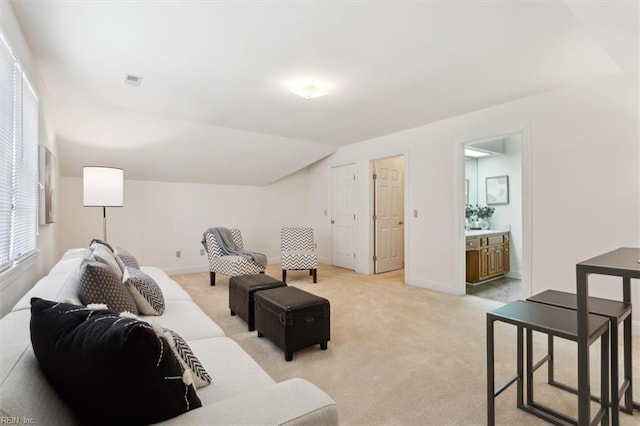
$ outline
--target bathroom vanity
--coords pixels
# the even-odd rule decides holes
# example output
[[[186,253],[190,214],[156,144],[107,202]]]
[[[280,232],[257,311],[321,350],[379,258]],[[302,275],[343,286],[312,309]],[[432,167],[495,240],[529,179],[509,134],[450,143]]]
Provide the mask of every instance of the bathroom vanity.
[[[500,277],[509,272],[510,266],[510,251],[509,247],[510,241],[510,235],[509,231],[501,230],[480,230],[474,231],[470,230],[465,232],[466,240],[466,282],[470,284],[478,284],[488,280]]]

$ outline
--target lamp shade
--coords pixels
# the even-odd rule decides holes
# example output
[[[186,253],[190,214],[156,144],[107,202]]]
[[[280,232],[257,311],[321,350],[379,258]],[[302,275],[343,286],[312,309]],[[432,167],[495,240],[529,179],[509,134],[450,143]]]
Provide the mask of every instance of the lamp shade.
[[[89,206],[112,207],[123,207],[123,169],[108,167],[100,167],[88,166],[83,168],[83,206]]]

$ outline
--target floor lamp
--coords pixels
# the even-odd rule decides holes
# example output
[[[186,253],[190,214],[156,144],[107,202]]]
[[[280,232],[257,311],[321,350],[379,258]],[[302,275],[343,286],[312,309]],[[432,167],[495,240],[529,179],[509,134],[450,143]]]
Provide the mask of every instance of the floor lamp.
[[[103,225],[104,241],[107,242],[106,207],[123,207],[123,169],[110,167],[90,166],[83,167],[83,206],[88,207],[103,207]]]

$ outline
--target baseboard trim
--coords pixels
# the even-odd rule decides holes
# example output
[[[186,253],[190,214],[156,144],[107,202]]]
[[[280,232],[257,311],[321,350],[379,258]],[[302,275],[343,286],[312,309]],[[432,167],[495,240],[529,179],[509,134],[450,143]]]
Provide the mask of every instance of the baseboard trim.
[[[411,278],[413,277],[407,277],[405,282],[410,285],[427,289],[443,293],[455,295],[462,295],[456,291],[454,287],[450,284],[427,281]]]
[[[192,273],[208,272],[209,270],[207,265],[195,265],[191,266],[182,267],[166,268],[162,268],[167,275],[189,274]]]
[[[522,275],[521,271],[511,271],[507,273],[506,272],[505,276],[511,278],[518,279],[522,279]]]

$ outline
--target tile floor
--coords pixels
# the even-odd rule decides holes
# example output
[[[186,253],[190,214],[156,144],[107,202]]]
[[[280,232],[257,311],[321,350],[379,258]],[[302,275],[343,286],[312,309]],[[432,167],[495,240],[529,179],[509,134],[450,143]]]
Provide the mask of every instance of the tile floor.
[[[508,303],[522,298],[522,281],[519,279],[504,277],[483,284],[473,285],[466,284],[466,294],[475,296],[486,299],[504,303]]]

